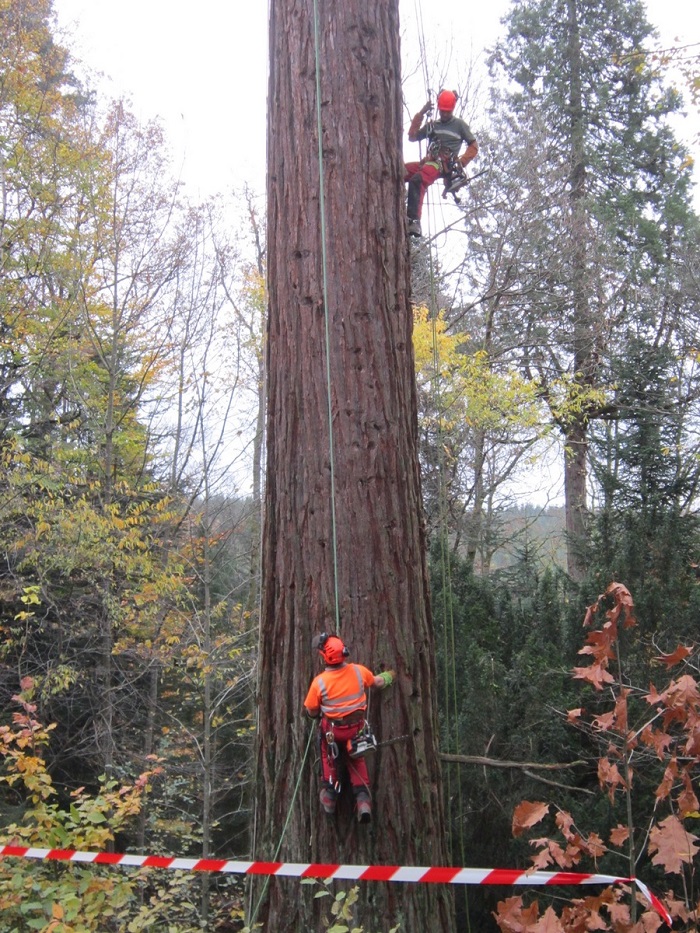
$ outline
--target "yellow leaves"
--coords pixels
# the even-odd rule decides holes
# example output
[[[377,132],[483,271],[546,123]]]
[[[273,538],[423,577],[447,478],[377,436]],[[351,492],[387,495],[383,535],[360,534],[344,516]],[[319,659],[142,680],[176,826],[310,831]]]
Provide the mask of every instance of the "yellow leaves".
[[[17,613],[13,617],[15,621],[25,621],[35,616],[33,612],[21,611]]]
[[[447,326],[442,312],[436,317],[431,317],[427,309],[423,307],[414,310],[413,340],[418,386],[439,400],[441,431],[451,431],[463,425],[482,431],[501,431],[505,429],[539,429],[543,422],[539,387],[536,382],[527,380],[514,370],[506,368],[499,370],[487,351],[479,348],[470,351],[466,345],[469,340],[468,334],[447,334]]]
[[[609,389],[592,386],[583,381],[580,374],[565,374],[549,386],[548,401],[552,415],[557,422],[564,425],[578,421],[582,416],[605,407],[608,401]]]
[[[430,313],[426,307],[414,308],[413,344],[414,348],[416,371],[424,377],[427,369],[432,368],[436,359],[440,368],[440,375],[445,376],[449,373],[450,369],[459,362],[459,345],[465,341],[464,336],[447,335],[447,327],[443,311],[435,318],[431,318]]]
[[[38,585],[30,585],[24,587],[23,594],[20,598],[25,605],[41,605],[41,600],[39,596],[40,588]]]

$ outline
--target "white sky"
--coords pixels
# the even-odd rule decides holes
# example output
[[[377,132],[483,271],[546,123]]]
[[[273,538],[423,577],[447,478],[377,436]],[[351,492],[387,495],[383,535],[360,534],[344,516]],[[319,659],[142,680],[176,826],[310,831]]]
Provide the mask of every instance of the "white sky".
[[[106,97],[129,96],[134,111],[142,121],[159,116],[163,123],[188,194],[194,200],[246,184],[261,194],[265,185],[267,66],[267,0],[199,0],[185,4],[179,0],[53,0],[59,24],[71,34],[63,40],[77,58],[104,77],[99,87]],[[478,72],[486,50],[502,33],[500,22],[511,1],[427,3],[423,0],[401,0],[406,105],[414,113],[424,102],[424,79],[422,66],[410,77],[408,63],[420,59],[418,51],[422,38],[431,67],[429,81],[463,89],[468,83],[472,96],[465,115],[477,136],[479,132],[479,81],[470,76],[470,62]],[[659,29],[662,46],[700,44],[700,3],[683,0],[647,0],[648,20]],[[430,230],[445,227],[444,211],[456,211],[436,195],[429,206],[428,219],[439,213]],[[478,161],[483,165],[498,154],[482,152]],[[416,158],[416,149],[406,142],[405,156]],[[675,127],[681,137],[690,137],[682,125]],[[536,490],[528,488],[527,499],[537,498]]]
[[[161,117],[192,198],[248,183],[259,192],[264,189],[266,84],[267,80],[267,3],[263,0],[202,0],[186,3],[175,0],[53,0],[58,22],[73,34],[65,43],[87,66],[105,75],[105,96],[130,96],[135,113],[142,119]],[[416,0],[402,0],[402,40],[404,52],[417,46],[422,35],[430,61],[438,61],[436,81],[442,68],[452,87],[466,82],[469,61],[483,59],[483,51],[501,34],[500,19],[509,6],[509,0],[490,0],[486,2],[429,4]],[[700,42],[700,4],[681,0],[647,0],[650,22],[661,27],[663,44],[671,44],[677,35],[683,43]],[[416,110],[423,104],[421,91],[413,102],[409,84],[410,107]],[[478,136],[478,114],[468,113],[468,118]],[[414,87],[423,88],[423,73],[416,76]]]

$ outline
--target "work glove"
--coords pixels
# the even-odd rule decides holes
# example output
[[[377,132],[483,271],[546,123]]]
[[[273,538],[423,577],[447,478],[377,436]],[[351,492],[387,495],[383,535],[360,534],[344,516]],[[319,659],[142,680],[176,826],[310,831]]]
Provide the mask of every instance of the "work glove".
[[[389,686],[393,683],[396,678],[396,671],[391,670],[380,673],[380,674],[376,676],[383,680],[383,685],[382,689]]]
[[[460,164],[464,167],[475,158],[479,151],[478,146],[476,142],[471,143],[465,151],[459,158]]]
[[[433,108],[432,102],[428,101],[423,107],[420,112],[421,115],[424,116],[432,112]]]

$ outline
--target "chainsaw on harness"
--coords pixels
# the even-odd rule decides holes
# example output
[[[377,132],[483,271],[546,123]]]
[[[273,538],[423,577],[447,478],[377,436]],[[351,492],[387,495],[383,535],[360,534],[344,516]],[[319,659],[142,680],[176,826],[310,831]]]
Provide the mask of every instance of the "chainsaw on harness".
[[[365,720],[361,729],[353,738],[348,740],[346,746],[349,757],[353,759],[361,758],[371,752],[374,752],[378,746],[377,740],[373,733],[367,720]]]

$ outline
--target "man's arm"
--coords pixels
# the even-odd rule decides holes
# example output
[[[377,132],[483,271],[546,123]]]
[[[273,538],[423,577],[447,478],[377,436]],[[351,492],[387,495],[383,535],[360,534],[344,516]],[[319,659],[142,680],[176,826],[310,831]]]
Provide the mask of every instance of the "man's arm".
[[[320,696],[315,679],[311,685],[304,701],[304,708],[307,715],[311,718],[317,718],[320,714]]]
[[[464,153],[459,158],[460,163],[464,167],[475,158],[478,153],[478,145],[475,138],[468,146]]]
[[[396,680],[396,672],[392,670],[389,670],[376,675],[375,674],[373,686],[379,689],[383,689],[391,685]]]
[[[428,101],[412,119],[408,132],[408,139],[412,142],[418,141],[422,137],[420,133],[424,116],[432,111],[432,104]]]

